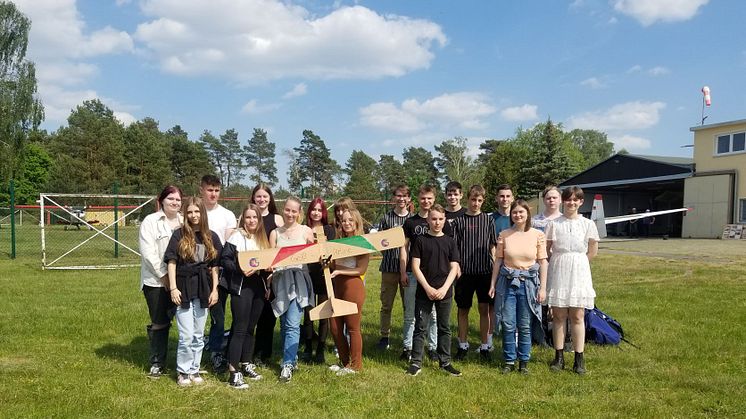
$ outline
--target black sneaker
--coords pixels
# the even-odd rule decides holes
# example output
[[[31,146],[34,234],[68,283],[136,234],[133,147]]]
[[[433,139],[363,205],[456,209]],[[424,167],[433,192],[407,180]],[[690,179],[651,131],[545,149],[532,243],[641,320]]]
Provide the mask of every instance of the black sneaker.
[[[244,377],[251,380],[256,381],[262,379],[262,375],[256,372],[256,365],[249,363],[245,363],[241,365],[241,370]]]
[[[515,369],[515,365],[512,363],[508,364],[506,364],[502,367],[501,372],[501,373],[506,374],[508,374],[514,371]]]
[[[440,367],[441,370],[451,375],[452,376],[460,377],[463,374],[458,370],[453,367],[450,363]]]
[[[436,361],[439,359],[438,356],[437,351],[433,349],[430,349],[427,351],[428,357],[431,361]]]
[[[459,347],[454,357],[454,360],[461,361],[465,359],[467,357],[468,353],[468,348],[466,349]]]
[[[241,372],[233,372],[232,374],[231,372],[231,377],[228,383],[229,387],[233,388],[234,389],[246,389],[250,386],[244,382]]]
[[[377,345],[377,349],[380,351],[384,351],[388,350],[390,346],[389,343],[389,338],[387,337],[381,337]]]
[[[408,362],[411,360],[411,350],[409,349],[404,349],[401,354],[400,356],[400,360],[402,360]]]
[[[415,364],[412,364],[407,368],[406,373],[411,376],[416,376],[421,372],[421,368]]]
[[[480,349],[480,351],[479,352],[481,361],[487,363],[491,362],[491,354],[489,350],[490,349]]]

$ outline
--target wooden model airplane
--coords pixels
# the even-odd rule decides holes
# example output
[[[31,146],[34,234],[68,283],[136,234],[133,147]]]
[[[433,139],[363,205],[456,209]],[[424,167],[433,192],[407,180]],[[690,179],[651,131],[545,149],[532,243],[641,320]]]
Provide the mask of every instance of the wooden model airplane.
[[[329,267],[332,260],[397,248],[404,245],[404,233],[401,227],[363,235],[343,238],[327,241],[321,227],[316,227],[314,231],[315,243],[252,251],[243,251],[238,253],[238,260],[242,270],[253,270],[320,262],[323,268],[328,296],[328,300],[320,304],[309,312],[311,320],[316,320],[353,314],[357,313],[357,305],[351,302],[335,298]]]

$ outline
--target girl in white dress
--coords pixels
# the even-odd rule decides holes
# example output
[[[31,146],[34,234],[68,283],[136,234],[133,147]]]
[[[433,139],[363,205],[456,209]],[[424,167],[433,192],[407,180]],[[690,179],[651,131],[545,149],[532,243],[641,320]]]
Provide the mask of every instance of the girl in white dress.
[[[594,307],[595,292],[592,283],[590,260],[597,255],[599,237],[595,223],[579,214],[579,209],[583,203],[584,194],[581,188],[574,186],[563,190],[562,195],[564,214],[548,225],[546,233],[547,241],[547,250],[550,254],[547,287],[547,302],[552,311],[553,336],[555,351],[555,358],[550,365],[551,370],[556,371],[564,369],[564,349],[566,321],[569,317],[575,356],[573,371],[581,375],[586,372],[583,356],[585,337],[584,313],[586,308],[590,309]]]

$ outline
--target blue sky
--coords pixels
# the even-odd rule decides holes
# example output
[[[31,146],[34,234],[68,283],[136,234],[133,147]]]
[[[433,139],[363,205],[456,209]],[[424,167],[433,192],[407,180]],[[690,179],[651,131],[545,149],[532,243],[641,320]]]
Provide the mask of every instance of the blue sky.
[[[40,96],[46,107],[45,129],[53,130],[63,124],[72,109],[86,99],[99,98],[125,123],[152,116],[164,131],[179,123],[195,140],[206,129],[217,135],[235,127],[244,143],[254,128],[265,128],[278,148],[279,175],[284,182],[287,165],[279,150],[298,146],[304,129],[311,129],[325,140],[342,167],[353,150],[362,150],[377,159],[381,153],[400,157],[403,147],[422,146],[434,152],[433,146],[455,136],[467,137],[474,154],[482,140],[511,137],[518,126],[529,127],[550,117],[568,128],[598,129],[607,133],[616,146],[638,154],[691,156],[689,127],[700,124],[703,85],[711,87],[713,105],[706,110],[707,123],[746,118],[746,33],[743,29],[746,2],[707,0],[446,1],[442,0],[375,1],[173,0],[15,0],[16,5],[33,20],[28,57],[36,62]]]

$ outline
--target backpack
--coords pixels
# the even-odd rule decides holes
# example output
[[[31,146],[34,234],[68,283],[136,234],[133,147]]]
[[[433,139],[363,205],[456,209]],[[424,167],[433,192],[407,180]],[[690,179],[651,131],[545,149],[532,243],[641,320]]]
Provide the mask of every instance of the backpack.
[[[592,310],[586,309],[585,314],[586,341],[592,342],[601,345],[618,345],[621,341],[625,341],[634,347],[636,346],[624,338],[624,332],[620,323],[600,310],[596,306]]]

